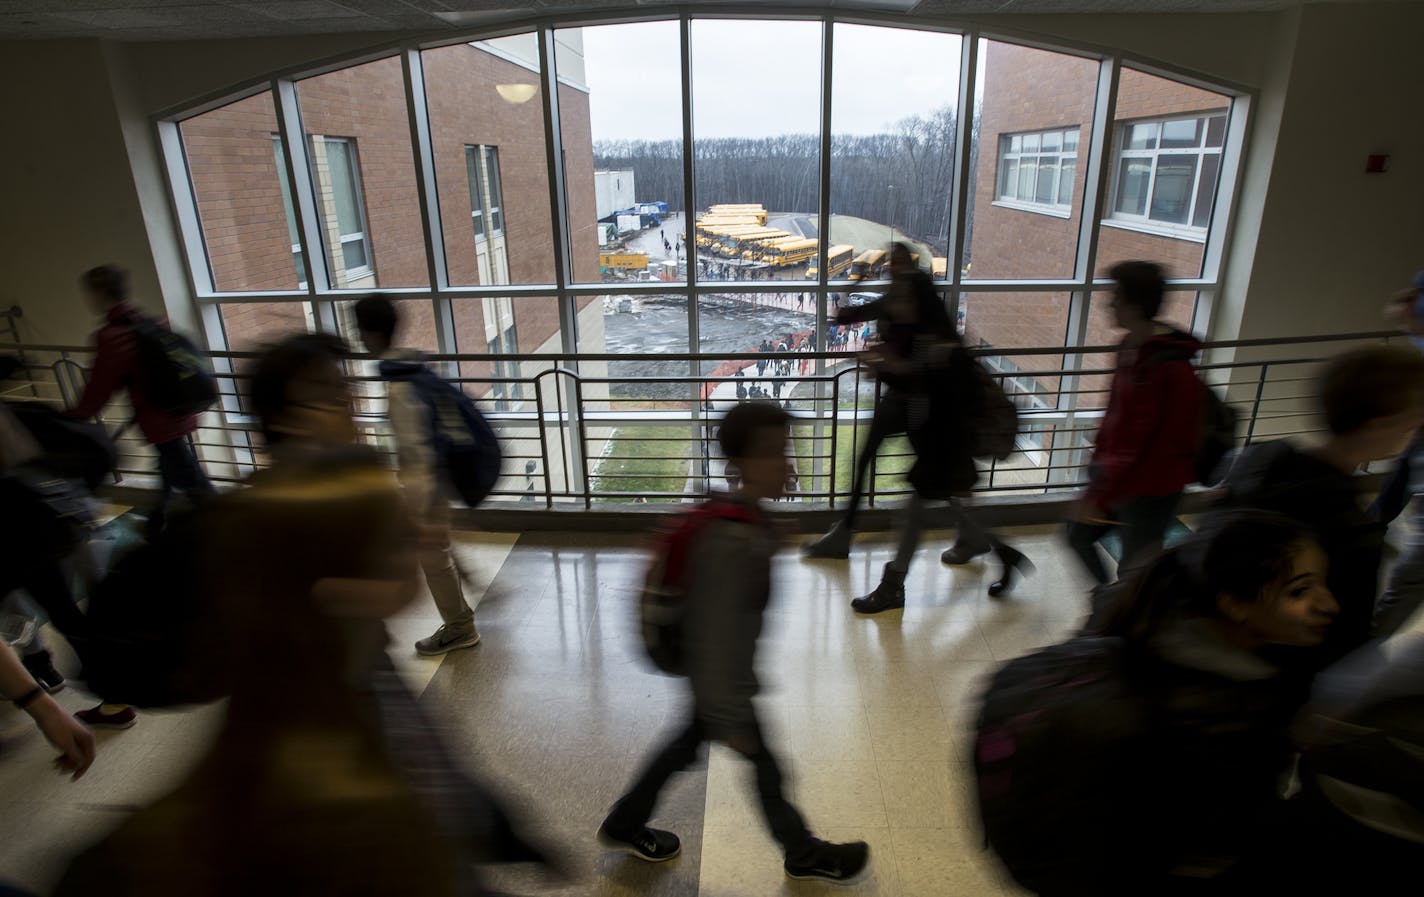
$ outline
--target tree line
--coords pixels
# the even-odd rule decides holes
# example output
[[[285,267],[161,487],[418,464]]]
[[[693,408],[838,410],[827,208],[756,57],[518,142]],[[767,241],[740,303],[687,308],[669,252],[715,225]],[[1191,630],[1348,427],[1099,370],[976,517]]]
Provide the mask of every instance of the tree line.
[[[869,135],[831,135],[830,211],[892,225],[944,253],[948,242],[949,208],[957,120],[953,108],[945,105],[926,114],[903,118],[888,132]],[[817,212],[820,185],[818,135],[790,134],[767,138],[720,138],[695,140],[694,168],[698,209],[717,203],[761,203],[769,212]],[[597,169],[633,169],[638,201],[666,201],[672,209],[684,209],[681,141],[596,140],[593,152]],[[978,153],[976,138],[970,164]]]

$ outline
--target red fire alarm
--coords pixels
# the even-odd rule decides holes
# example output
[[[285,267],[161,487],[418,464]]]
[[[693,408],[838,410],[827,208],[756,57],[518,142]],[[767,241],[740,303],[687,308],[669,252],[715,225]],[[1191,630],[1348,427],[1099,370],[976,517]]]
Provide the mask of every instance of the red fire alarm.
[[[1388,169],[1390,157],[1388,154],[1372,154],[1367,157],[1366,173],[1385,173]]]

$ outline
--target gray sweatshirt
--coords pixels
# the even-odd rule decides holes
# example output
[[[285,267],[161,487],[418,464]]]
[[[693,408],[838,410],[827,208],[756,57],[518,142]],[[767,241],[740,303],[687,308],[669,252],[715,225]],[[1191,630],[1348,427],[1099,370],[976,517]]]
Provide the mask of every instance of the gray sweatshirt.
[[[752,699],[760,688],[754,671],[756,646],[770,594],[771,559],[776,549],[776,537],[766,526],[716,519],[704,525],[688,549],[687,590],[683,634],[689,680],[693,691],[696,713],[713,740],[723,740],[745,731],[754,721]]]

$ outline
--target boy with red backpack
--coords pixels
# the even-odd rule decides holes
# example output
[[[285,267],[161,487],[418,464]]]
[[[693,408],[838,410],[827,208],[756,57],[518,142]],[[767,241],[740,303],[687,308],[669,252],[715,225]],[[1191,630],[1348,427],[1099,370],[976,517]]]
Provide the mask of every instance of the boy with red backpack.
[[[737,492],[714,498],[687,516],[668,536],[648,586],[677,597],[662,607],[679,618],[674,626],[678,639],[648,642],[651,656],[661,668],[686,674],[692,694],[691,718],[677,735],[649,761],[625,796],[616,803],[598,831],[601,843],[649,862],[669,861],[681,851],[676,834],[648,827],[659,793],[669,778],[695,760],[704,742],[719,741],[742,755],[755,766],[758,791],[765,819],[785,853],[784,869],[789,877],[844,882],[857,878],[867,865],[869,847],[863,842],[833,845],[812,836],[796,808],[784,796],[781,769],[763,738],[753,702],[759,686],[754,672],[756,647],[771,593],[771,562],[779,539],[761,503],[782,496],[789,470],[787,450],[789,416],[778,404],[753,402],[736,405],[723,420],[717,436],[727,461],[740,473]],[[650,623],[645,604],[645,631]]]

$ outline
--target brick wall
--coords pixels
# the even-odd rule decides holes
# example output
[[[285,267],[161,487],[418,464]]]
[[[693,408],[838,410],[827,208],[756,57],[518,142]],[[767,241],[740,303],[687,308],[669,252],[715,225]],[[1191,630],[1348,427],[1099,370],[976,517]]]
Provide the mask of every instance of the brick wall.
[[[971,248],[972,278],[1035,278],[1072,276],[1082,205],[1082,179],[1099,69],[1096,62],[1046,51],[990,41],[986,55],[981,127],[981,152],[975,180],[975,213]],[[994,205],[997,184],[999,135],[1070,127],[1079,125],[1080,152],[1071,218],[1063,218]],[[1066,295],[1017,294],[969,294],[965,300],[967,326],[972,337],[1005,347],[1056,344],[1066,332]],[[1228,104],[1221,95],[1125,68],[1119,86],[1117,121],[1223,109]],[[1104,275],[1115,261],[1143,258],[1161,263],[1172,278],[1199,276],[1204,243],[1104,225],[1099,234],[1098,272]],[[1111,343],[1120,338],[1106,311],[1106,294],[1098,293],[1088,322],[1088,343]],[[1181,326],[1189,326],[1194,294],[1169,294],[1162,317]],[[1043,370],[1057,365],[1060,359],[1043,357],[1025,361],[1024,367]],[[1089,366],[1105,359],[1087,359]]]
[[[465,154],[466,145],[498,146],[510,281],[517,284],[555,281],[541,105],[537,94],[526,103],[509,103],[498,95],[496,84],[537,83],[536,73],[463,43],[423,53],[436,166],[437,190],[451,282],[456,285],[479,285]],[[298,286],[272,137],[278,129],[269,92],[184,121],[182,132],[216,287],[225,291],[289,290]],[[297,92],[306,133],[354,140],[373,276],[350,286],[424,286],[429,285],[400,60],[389,58],[300,81]],[[587,93],[563,85],[559,87],[575,279],[598,280],[591,137]],[[250,349],[274,337],[307,328],[304,302],[224,306],[222,318],[233,349]],[[550,298],[513,303],[521,352],[556,348],[559,328],[557,306]],[[461,352],[487,352],[482,303],[476,300],[455,301],[456,339]],[[435,349],[434,315],[427,300],[402,301],[404,343],[420,348]],[[585,297],[577,303],[581,310],[593,300]]]

